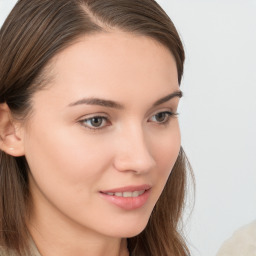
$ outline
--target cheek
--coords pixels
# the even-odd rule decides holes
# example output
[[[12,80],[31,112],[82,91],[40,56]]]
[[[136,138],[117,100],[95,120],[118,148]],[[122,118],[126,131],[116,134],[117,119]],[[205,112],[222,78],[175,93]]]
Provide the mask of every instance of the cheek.
[[[157,170],[153,173],[154,177],[154,178],[157,182],[158,186],[159,196],[163,189],[171,172],[176,161],[180,150],[181,144],[181,139],[178,121],[177,121],[173,127],[172,131],[168,133],[164,133],[159,136],[157,140],[152,146],[154,150],[154,155],[157,165]]]
[[[150,173],[150,177],[152,181],[153,186],[150,200],[150,205],[148,214],[150,215],[152,210],[157,202],[165,186],[169,176],[177,159],[180,149],[181,143],[179,126],[178,122],[170,129],[166,129],[159,133],[154,133],[154,135],[149,136],[150,144],[149,148],[151,152],[151,154],[154,158],[156,165],[154,169]]]
[[[72,131],[66,132],[59,129],[52,129],[60,132],[46,132],[46,129],[38,129],[34,128],[30,133],[25,146],[25,153],[32,175],[42,190],[62,191],[63,193],[72,192],[76,193],[82,189],[93,190],[94,188],[95,181],[99,179],[107,163],[106,157],[102,150],[104,151],[104,143],[101,144],[101,148],[96,147],[97,143],[93,143],[89,140],[84,141],[82,136],[76,136]],[[101,157],[102,161],[99,161],[99,154]]]
[[[82,222],[91,216],[86,210],[88,206],[92,209],[98,209],[94,199],[99,183],[103,178],[103,174],[109,163],[109,157],[106,153],[104,141],[100,148],[88,138],[84,139],[80,136],[76,136],[75,133],[62,131],[58,133],[47,133],[47,136],[37,136],[42,132],[35,129],[30,134],[30,138],[27,142],[26,149],[28,163],[31,171],[30,182],[30,188],[36,208],[40,209],[44,212],[49,210],[56,209],[72,218],[77,219]],[[96,212],[93,212],[92,216],[96,216]],[[104,208],[98,211],[103,212]]]
[[[167,131],[162,133],[155,141],[155,146],[151,145],[154,150],[154,152],[155,158],[159,166],[163,168],[159,168],[165,172],[170,172],[178,156],[181,144],[181,140],[180,131],[179,127],[178,120],[175,120],[175,121],[170,132]]]

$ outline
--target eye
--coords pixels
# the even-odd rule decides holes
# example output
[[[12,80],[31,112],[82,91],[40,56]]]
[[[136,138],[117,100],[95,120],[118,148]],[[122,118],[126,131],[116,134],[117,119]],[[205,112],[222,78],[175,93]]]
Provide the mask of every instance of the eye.
[[[90,129],[101,129],[109,125],[109,123],[110,123],[106,117],[100,116],[95,116],[93,117],[84,119],[80,121],[81,124],[86,127]]]
[[[168,111],[163,111],[165,112],[160,112],[152,116],[149,120],[149,122],[154,122],[160,124],[167,124],[169,121],[172,115],[173,116],[178,114]]]

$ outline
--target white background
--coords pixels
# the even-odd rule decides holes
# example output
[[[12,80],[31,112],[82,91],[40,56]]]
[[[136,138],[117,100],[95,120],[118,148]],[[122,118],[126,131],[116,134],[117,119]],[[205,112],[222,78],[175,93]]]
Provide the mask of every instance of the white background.
[[[256,0],[159,0],[159,2],[167,12],[174,22],[183,40],[187,57],[183,82],[181,87],[185,95],[182,101],[180,109],[180,117],[183,145],[192,164],[196,179],[196,198],[195,207],[186,225],[192,256],[214,256],[223,241],[232,235],[233,231],[239,227],[256,219],[256,113]],[[0,0],[0,25],[4,21],[5,17],[16,1],[12,0]]]

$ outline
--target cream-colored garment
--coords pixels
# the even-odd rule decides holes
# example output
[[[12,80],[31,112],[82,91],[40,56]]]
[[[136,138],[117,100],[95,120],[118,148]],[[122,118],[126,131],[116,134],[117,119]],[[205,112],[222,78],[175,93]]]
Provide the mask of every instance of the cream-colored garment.
[[[38,250],[33,242],[32,240],[30,248],[30,253],[25,255],[21,255],[24,256],[41,256],[39,252],[38,251]],[[22,256],[20,255],[19,255],[16,253],[12,251],[8,251],[7,253],[7,250],[1,247],[0,248],[0,256]]]
[[[256,221],[253,222],[235,231],[231,238],[224,242],[217,254],[216,256],[256,256]]]

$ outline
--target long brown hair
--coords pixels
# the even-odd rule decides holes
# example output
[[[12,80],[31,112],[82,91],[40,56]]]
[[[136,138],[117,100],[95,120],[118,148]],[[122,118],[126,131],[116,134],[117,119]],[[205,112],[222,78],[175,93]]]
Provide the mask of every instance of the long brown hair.
[[[156,40],[168,48],[174,57],[177,65],[178,79],[180,84],[183,72],[184,52],[180,38],[171,20],[158,4],[153,0],[23,0],[19,0],[0,30],[0,103],[6,103],[13,114],[25,119],[32,108],[30,99],[34,92],[41,89],[47,82],[47,64],[55,55],[73,43],[82,35],[103,32],[112,29],[116,29],[126,32],[147,36]],[[178,158],[161,196],[153,210],[151,217],[144,231],[135,237],[128,239],[128,245],[131,255],[141,256],[160,255],[185,256],[189,255],[189,251],[179,231],[179,223],[184,205],[186,187],[187,159],[181,147]],[[13,250],[22,255],[27,255],[29,235],[26,225],[26,221],[28,214],[29,192],[28,185],[28,167],[25,157],[13,157],[0,150],[0,245]]]

